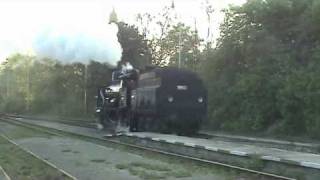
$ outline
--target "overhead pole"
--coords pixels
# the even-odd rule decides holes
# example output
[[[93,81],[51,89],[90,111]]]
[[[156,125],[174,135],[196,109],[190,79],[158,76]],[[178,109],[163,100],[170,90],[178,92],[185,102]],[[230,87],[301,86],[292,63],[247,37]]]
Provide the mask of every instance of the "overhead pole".
[[[179,47],[178,62],[178,67],[180,70],[181,66],[181,48],[182,44],[181,39],[181,28],[179,31]]]
[[[194,37],[192,51],[193,59],[193,63],[192,65],[195,71],[197,68],[197,62],[196,51],[198,47],[198,38],[197,25],[197,21],[195,16],[194,19]]]
[[[30,103],[31,99],[30,88],[30,64],[31,58],[32,57],[28,56],[27,67],[27,96],[26,109],[28,113],[30,110]]]
[[[87,64],[85,64],[84,69],[84,111],[86,115],[87,113]]]
[[[182,43],[182,36],[181,27],[179,30],[178,47],[179,45],[178,56],[178,67],[180,70],[181,66],[181,59]],[[177,18],[178,14],[176,8],[176,6],[174,2],[174,0],[172,0],[171,8],[174,9],[175,15]]]
[[[9,85],[9,75],[10,71],[9,68],[4,69],[6,70],[6,96],[8,100],[10,95],[9,94],[10,90]]]

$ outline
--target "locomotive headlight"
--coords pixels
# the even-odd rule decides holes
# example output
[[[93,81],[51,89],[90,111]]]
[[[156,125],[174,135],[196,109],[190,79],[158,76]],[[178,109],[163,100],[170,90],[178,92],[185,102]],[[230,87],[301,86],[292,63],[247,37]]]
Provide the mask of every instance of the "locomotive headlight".
[[[114,98],[110,100],[110,103],[114,103],[116,99]]]
[[[197,99],[199,103],[203,103],[203,97],[200,97]]]
[[[171,96],[168,97],[168,102],[171,102],[169,103],[173,102],[174,98]]]

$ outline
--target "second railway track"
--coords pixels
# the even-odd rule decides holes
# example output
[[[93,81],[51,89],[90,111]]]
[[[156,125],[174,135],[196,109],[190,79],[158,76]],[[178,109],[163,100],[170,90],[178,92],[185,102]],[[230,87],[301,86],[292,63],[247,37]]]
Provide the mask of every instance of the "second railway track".
[[[42,164],[41,167],[42,171],[46,173],[45,169],[49,169],[47,172],[53,172],[53,175],[49,178],[51,179],[76,180],[78,179],[76,178],[69,173],[62,169],[58,167],[54,164],[45,159],[42,158],[36,154],[29,150],[21,146],[13,140],[0,131],[1,133],[0,138],[5,142],[2,142],[3,147],[6,144],[11,146],[10,150],[14,153],[18,153],[16,154],[27,161],[28,157],[27,159],[28,156],[30,160],[26,162],[22,162],[26,164],[25,165],[21,165],[21,167],[25,168],[29,165],[28,171],[24,170],[24,172],[17,172],[21,170],[22,169],[15,169],[12,171],[16,171],[12,176],[7,173],[4,168],[0,166],[0,174],[2,173],[4,176],[6,180],[13,180],[20,179],[21,173],[23,174],[24,173],[29,175],[28,179],[32,179],[35,178],[31,172],[34,167],[30,167],[29,161],[30,161],[35,161],[40,164]],[[5,160],[4,162],[8,163],[9,160]],[[47,175],[43,174],[42,176],[44,177]],[[6,156],[10,156],[8,153]],[[12,168],[14,167],[9,167]]]
[[[172,157],[185,159],[202,163],[209,165],[219,166],[230,169],[255,175],[257,175],[258,179],[280,179],[291,180],[296,178],[288,177],[271,173],[245,168],[227,163],[219,162],[211,160],[188,155],[184,154],[176,153],[169,150],[154,148],[142,145],[141,144],[128,141],[124,141],[120,139],[114,138],[107,138],[95,136],[91,136],[87,134],[67,131],[61,129],[55,128],[46,127],[25,121],[17,120],[13,118],[8,118],[2,117],[0,120],[17,125],[25,127],[52,134],[60,136],[64,136],[66,135],[76,137],[83,139],[87,141],[92,141],[104,145],[109,144],[113,144],[119,146],[124,146],[130,148],[142,150],[160,154],[167,156],[172,156]]]
[[[207,131],[200,131],[199,133],[192,136],[191,137],[202,139],[213,139],[221,141],[232,142],[240,142],[244,144],[260,146],[260,147],[275,148],[300,152],[319,154],[319,148],[320,144],[316,142],[314,143],[306,143],[291,141],[263,138],[251,137],[231,135],[218,133]],[[2,114],[2,115],[13,118],[20,118],[44,121],[56,122],[69,125],[82,127],[89,128],[97,129],[97,125],[95,121],[91,119],[91,120],[76,119],[60,118],[53,118],[55,119],[41,117],[37,117],[20,115],[6,114]],[[1,112],[0,115],[1,117]]]

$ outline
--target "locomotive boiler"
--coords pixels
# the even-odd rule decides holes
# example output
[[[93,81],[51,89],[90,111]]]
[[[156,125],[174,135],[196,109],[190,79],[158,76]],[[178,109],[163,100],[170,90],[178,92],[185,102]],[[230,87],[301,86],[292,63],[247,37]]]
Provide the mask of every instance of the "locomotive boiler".
[[[98,94],[96,111],[99,118],[100,123],[105,127],[111,126],[117,124],[124,126],[128,126],[130,131],[155,131],[167,133],[190,134],[196,133],[199,129],[202,121],[206,116],[207,104],[207,92],[200,78],[194,73],[190,71],[171,67],[166,67],[162,68],[153,68],[140,73],[138,70],[134,69],[123,71],[113,71],[112,81],[110,85],[99,89]]]

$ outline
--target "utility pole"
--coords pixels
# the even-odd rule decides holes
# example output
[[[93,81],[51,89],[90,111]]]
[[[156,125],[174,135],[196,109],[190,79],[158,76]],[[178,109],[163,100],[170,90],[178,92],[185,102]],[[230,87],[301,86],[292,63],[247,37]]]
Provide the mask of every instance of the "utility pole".
[[[9,85],[9,78],[10,68],[8,68],[8,58],[6,58],[6,62],[4,66],[7,66],[3,69],[5,70],[6,78],[6,97],[9,98],[10,94],[9,95],[10,90]]]
[[[180,70],[181,66],[181,48],[182,44],[181,39],[181,28],[179,31],[179,49],[178,62],[178,67]]]
[[[27,66],[27,92],[26,99],[27,97],[26,101],[27,99],[26,109],[28,113],[30,109],[30,99],[31,101],[30,92],[30,63],[31,59],[32,58],[28,57]]]
[[[6,97],[9,98],[9,71],[7,68],[5,74],[6,72]]]
[[[197,55],[198,55],[197,51],[199,47],[198,31],[197,26],[197,20],[194,16],[194,38],[193,43],[194,41],[193,46],[193,66],[194,70],[197,70],[198,68],[198,59]]]
[[[181,66],[181,52],[182,40],[181,33],[182,35],[181,29],[180,27],[179,32],[179,37],[178,42],[179,40],[178,44],[179,48],[178,53],[178,67],[180,70]],[[172,0],[171,7],[174,11],[176,18],[178,15],[178,14],[176,10],[176,6],[174,2],[174,0]]]
[[[87,66],[85,63],[84,70],[84,111],[86,115],[87,113]]]

